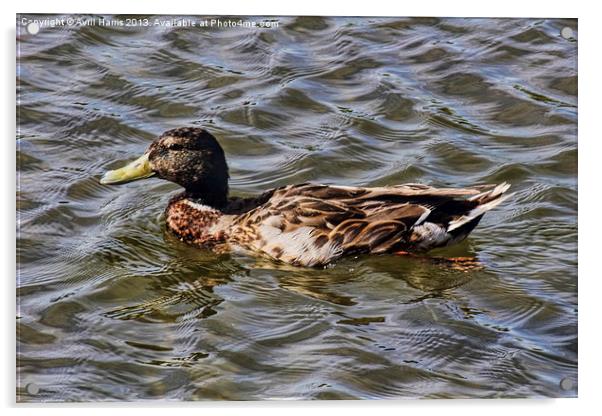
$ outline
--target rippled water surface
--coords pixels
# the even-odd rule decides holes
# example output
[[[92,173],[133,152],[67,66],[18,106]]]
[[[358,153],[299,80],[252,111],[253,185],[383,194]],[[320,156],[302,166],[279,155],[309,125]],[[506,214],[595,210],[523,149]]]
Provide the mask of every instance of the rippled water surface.
[[[576,396],[577,367],[577,28],[575,20],[520,19],[251,17],[246,20],[272,23],[273,28],[44,27],[34,36],[18,28],[18,106],[17,399],[23,401],[270,399],[346,399]],[[187,125],[204,126],[215,134],[225,149],[230,166],[232,195],[250,195],[278,186],[306,181],[367,186],[420,182],[442,187],[509,181],[516,196],[488,214],[468,240],[437,255],[477,257],[483,268],[465,271],[427,260],[387,256],[346,258],[325,269],[294,268],[240,255],[218,255],[185,246],[165,232],[162,211],[178,186],[155,179],[113,187],[99,185],[100,174],[138,156],[157,135],[167,129]],[[558,386],[563,377],[575,383],[566,390]],[[560,36],[563,27],[572,28],[572,38]]]

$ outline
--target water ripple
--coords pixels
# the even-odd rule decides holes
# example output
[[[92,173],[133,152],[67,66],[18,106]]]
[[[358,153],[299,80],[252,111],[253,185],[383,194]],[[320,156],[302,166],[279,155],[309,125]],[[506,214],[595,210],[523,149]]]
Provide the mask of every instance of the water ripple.
[[[578,31],[575,19],[339,18],[305,16],[260,18],[280,23],[277,29],[219,29],[103,27],[96,26],[42,29],[38,35],[19,34],[17,82],[18,104],[17,285],[18,401],[332,399],[482,397],[574,397],[578,392],[559,390],[559,379],[577,376],[577,93],[576,42],[559,36],[563,26]],[[164,230],[162,211],[177,187],[156,179],[110,188],[97,182],[102,173],[138,156],[161,131],[185,125],[205,126],[217,136],[228,157],[233,195],[252,195],[274,187],[305,181],[370,186],[415,182],[450,186],[510,182],[515,195],[486,216],[468,240],[433,256],[474,256],[478,268],[451,267],[435,259],[392,256],[359,256],[342,260],[324,269],[301,269],[235,253],[220,255],[186,246]],[[30,396],[22,385],[26,379],[40,385],[40,395]]]

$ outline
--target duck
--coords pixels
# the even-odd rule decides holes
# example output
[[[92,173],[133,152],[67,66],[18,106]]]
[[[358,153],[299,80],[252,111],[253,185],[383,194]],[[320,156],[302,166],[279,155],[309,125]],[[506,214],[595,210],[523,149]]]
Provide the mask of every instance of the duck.
[[[268,190],[256,196],[244,198],[229,196],[229,173],[225,154],[217,139],[208,130],[198,127],[182,127],[166,131],[150,144],[142,156],[118,169],[107,171],[99,181],[107,186],[153,177],[179,184],[184,190],[170,198],[164,213],[166,228],[180,240],[190,245],[218,252],[240,251],[295,266],[326,266],[345,256],[364,254],[376,255],[425,253],[436,248],[449,246],[465,239],[478,224],[486,212],[496,207],[510,196],[508,183],[477,185],[467,188],[440,188],[422,184],[409,183],[375,187],[343,186],[312,183],[292,184]]]

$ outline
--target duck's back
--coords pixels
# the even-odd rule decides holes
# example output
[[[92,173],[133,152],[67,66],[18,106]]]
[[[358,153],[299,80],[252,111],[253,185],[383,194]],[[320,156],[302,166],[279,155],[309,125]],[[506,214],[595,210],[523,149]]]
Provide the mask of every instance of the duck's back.
[[[402,250],[423,251],[453,243],[463,239],[477,224],[484,212],[501,202],[501,195],[509,188],[505,184],[495,187],[491,185],[465,189],[447,188],[439,189],[417,184],[408,184],[390,187],[364,188],[306,184],[283,187],[264,194],[262,200],[246,207],[245,212],[238,212],[227,221],[229,243],[257,252],[287,263],[309,266],[325,264],[345,254],[358,253],[384,253]]]

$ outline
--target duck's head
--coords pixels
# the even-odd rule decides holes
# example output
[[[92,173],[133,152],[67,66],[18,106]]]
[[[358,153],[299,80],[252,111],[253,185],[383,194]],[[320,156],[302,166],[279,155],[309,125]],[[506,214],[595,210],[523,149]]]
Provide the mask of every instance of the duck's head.
[[[200,199],[206,204],[217,207],[225,205],[228,191],[228,169],[223,150],[213,135],[201,128],[177,128],[165,132],[152,143],[141,157],[121,168],[106,172],[99,182],[103,184],[116,184],[128,182],[153,176],[178,184],[186,189],[186,192]]]

